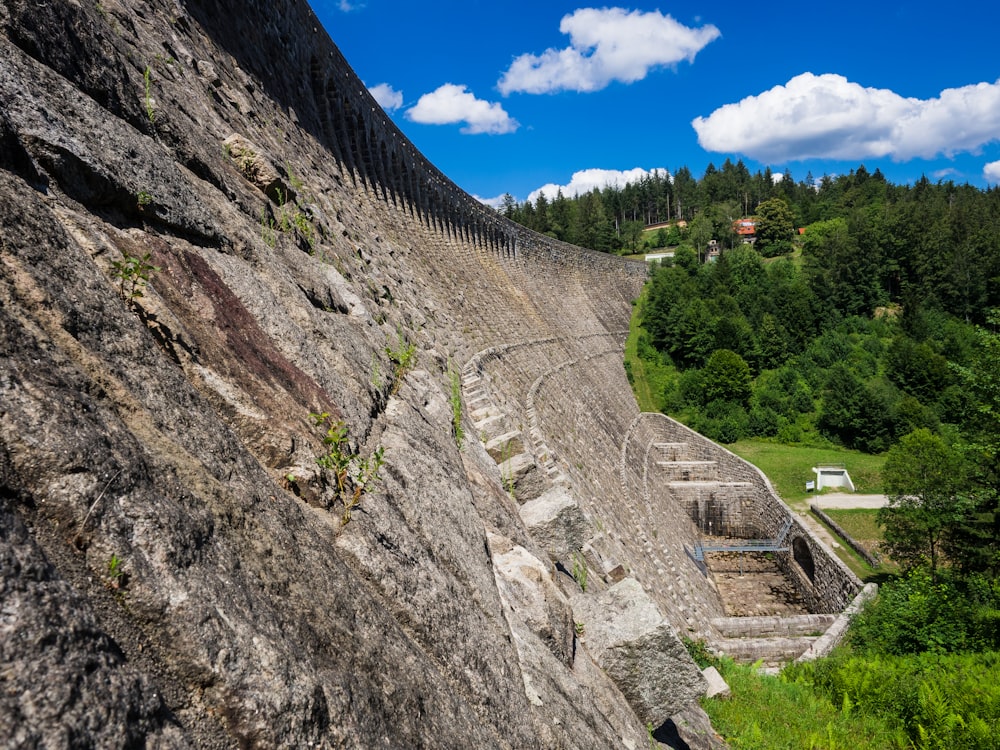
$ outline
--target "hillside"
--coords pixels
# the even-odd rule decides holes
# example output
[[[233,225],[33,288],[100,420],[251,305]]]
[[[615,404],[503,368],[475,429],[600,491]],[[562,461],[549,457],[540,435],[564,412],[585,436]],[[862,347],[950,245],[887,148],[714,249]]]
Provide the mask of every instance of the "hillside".
[[[723,609],[711,579],[689,554],[699,529],[683,506],[643,489],[652,448],[671,429],[638,414],[621,363],[632,303],[645,281],[645,266],[547,240],[501,218],[463,193],[420,155],[378,108],[303,1],[12,2],[0,8],[0,481],[0,734],[12,747],[644,747],[648,725],[696,722],[703,679],[678,636],[711,637]],[[800,552],[817,563],[807,582],[816,611],[837,612],[856,594],[857,582],[795,525]],[[783,520],[780,502],[768,499],[753,510],[756,534],[774,533]],[[763,478],[738,465],[755,492],[770,492]],[[336,461],[350,465],[338,488]],[[456,409],[466,439],[455,440]]]

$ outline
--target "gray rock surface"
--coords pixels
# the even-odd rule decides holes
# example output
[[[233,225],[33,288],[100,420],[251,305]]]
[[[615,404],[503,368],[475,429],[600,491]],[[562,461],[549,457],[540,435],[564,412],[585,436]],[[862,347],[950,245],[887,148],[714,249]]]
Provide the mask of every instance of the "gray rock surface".
[[[709,666],[703,670],[703,675],[705,676],[708,686],[705,697],[710,698],[720,697],[723,698],[728,697],[731,693],[730,688],[722,676],[714,666]]]
[[[572,600],[575,620],[583,623],[585,647],[621,690],[643,721],[657,727],[705,692],[706,686],[705,678],[689,657],[683,645],[639,582],[632,578],[626,578],[598,596],[579,595]]]
[[[565,488],[556,485],[537,498],[521,505],[520,516],[534,539],[543,547],[553,561],[571,563],[573,556],[579,553],[590,533],[590,526],[578,504]]]

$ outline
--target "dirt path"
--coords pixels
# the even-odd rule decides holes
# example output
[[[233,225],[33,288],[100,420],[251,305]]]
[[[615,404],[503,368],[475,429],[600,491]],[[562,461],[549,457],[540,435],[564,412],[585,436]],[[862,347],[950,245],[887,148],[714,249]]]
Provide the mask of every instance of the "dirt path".
[[[840,543],[836,541],[826,526],[820,523],[809,511],[795,510],[796,515],[811,532],[825,544],[832,549],[836,549],[841,547]]]
[[[813,504],[822,509],[851,509],[855,508],[876,509],[883,507],[889,502],[885,495],[862,495],[850,493],[826,493],[809,499],[807,503]]]

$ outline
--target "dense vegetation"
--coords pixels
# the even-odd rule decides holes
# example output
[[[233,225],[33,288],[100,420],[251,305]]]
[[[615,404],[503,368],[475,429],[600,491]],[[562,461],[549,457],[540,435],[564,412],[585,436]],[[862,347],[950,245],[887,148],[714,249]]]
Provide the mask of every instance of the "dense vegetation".
[[[1000,653],[952,654],[925,653],[911,656],[858,655],[844,649],[821,661],[789,666],[778,676],[760,675],[753,667],[722,660],[715,662],[732,689],[732,699],[704,701],[713,724],[734,750],[799,750],[803,748],[886,750],[995,750],[1000,744],[1000,687],[995,678],[1000,665]]]
[[[751,175],[743,164],[726,161],[720,171],[710,165],[699,181],[683,168],[671,175],[656,173],[624,188],[608,187],[582,196],[517,204],[510,198],[503,210],[512,218],[545,233],[600,250],[616,251],[648,244],[673,246],[674,262],[656,270],[640,310],[643,333],[634,344],[643,360],[669,368],[656,405],[717,440],[728,442],[747,436],[775,437],[785,442],[829,441],[871,452],[881,452],[918,426],[938,432],[962,421],[969,406],[954,367],[968,366],[973,355],[973,325],[985,323],[988,309],[1000,305],[1000,191],[923,180],[912,186],[896,186],[861,167],[847,175],[795,183],[788,172],[779,181],[768,171]],[[756,245],[741,245],[733,221],[747,214],[756,218]],[[724,250],[717,263],[704,264],[709,241],[714,239]],[[642,227],[657,220],[671,222],[643,239]]]

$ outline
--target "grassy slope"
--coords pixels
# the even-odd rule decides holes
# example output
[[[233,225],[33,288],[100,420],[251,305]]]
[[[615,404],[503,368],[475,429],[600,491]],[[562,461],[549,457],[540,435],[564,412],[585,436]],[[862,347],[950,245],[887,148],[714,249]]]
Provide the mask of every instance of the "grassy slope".
[[[812,468],[819,465],[844,465],[855,484],[856,492],[863,494],[877,494],[882,492],[880,475],[885,458],[834,447],[821,448],[783,444],[749,438],[727,446],[730,450],[761,469],[768,477],[781,497],[788,503],[797,506],[804,503],[812,494],[806,490],[806,482],[816,478]]]
[[[799,750],[803,748],[824,748],[830,750],[845,748],[905,748],[905,741],[884,718],[844,713],[826,697],[804,685],[786,682],[777,677],[759,674],[752,665],[737,665],[723,659],[720,670],[733,692],[729,700],[703,699],[702,704],[711,718],[713,727],[720,732],[734,750]]]
[[[642,291],[633,309],[633,313],[630,323],[630,330],[625,349],[625,360],[632,374],[632,388],[640,410],[646,412],[659,411],[662,391],[669,375],[669,369],[638,357],[637,346],[638,339],[641,329],[641,314],[647,298],[648,285]]]

